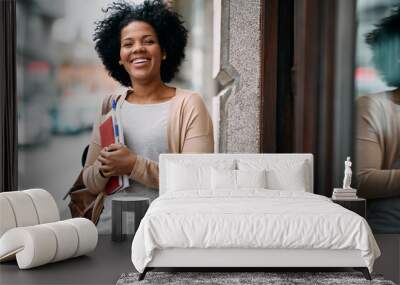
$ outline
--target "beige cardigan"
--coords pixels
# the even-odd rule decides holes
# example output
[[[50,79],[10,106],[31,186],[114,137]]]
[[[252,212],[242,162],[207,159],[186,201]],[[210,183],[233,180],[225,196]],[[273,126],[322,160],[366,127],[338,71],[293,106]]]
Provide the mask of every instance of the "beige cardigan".
[[[168,148],[170,153],[212,153],[214,150],[213,127],[211,119],[201,96],[193,92],[177,88],[176,94],[171,100],[167,129]],[[103,190],[109,178],[103,178],[99,172],[100,163],[96,160],[102,148],[100,143],[99,126],[105,117],[101,115],[100,110],[93,127],[92,136],[87,157],[85,166],[83,172],[83,179],[84,183],[92,193],[98,193]],[[159,188],[159,174],[158,163],[138,155],[134,166],[130,175],[130,179],[137,181],[148,187]],[[122,95],[117,104],[119,109],[123,103],[124,104],[127,92]]]
[[[394,103],[386,92],[357,98],[357,121],[356,152],[357,156],[356,171],[358,183],[359,196],[367,198],[380,198],[400,196],[400,169],[393,169],[394,162],[399,159],[400,153],[400,120]]]

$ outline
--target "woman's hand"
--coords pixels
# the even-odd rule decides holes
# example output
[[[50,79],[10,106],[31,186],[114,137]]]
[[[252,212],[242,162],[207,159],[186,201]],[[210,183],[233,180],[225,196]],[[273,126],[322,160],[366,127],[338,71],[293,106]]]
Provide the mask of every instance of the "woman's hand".
[[[132,171],[136,161],[136,155],[124,145],[120,144],[111,144],[111,145],[103,149],[97,159],[101,163],[100,170],[102,174],[106,177],[126,175],[130,175]]]

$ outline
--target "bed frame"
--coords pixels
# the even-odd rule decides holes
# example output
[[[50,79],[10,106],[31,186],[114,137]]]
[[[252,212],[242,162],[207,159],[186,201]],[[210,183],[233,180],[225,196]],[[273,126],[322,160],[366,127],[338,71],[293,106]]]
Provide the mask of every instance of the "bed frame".
[[[143,280],[147,272],[156,268],[230,268],[242,271],[252,268],[336,268],[350,267],[362,272],[367,281],[372,279],[359,250],[339,250],[317,249],[255,249],[221,248],[217,249],[213,248],[207,249],[185,248],[169,248],[171,249],[156,250],[152,260],[145,269],[139,276],[139,280]],[[310,170],[308,174],[309,181],[313,182],[313,158],[312,154],[200,154],[161,154],[159,163],[160,169],[160,195],[166,192],[167,178],[166,171],[168,160],[172,159],[203,160],[203,161],[221,159],[256,158],[267,157],[272,159],[307,160]],[[305,191],[313,193],[313,183],[309,183],[309,187]]]
[[[139,280],[143,280],[147,272],[156,268],[234,268],[240,271],[246,271],[246,268],[313,268],[326,268],[349,267],[362,272],[367,281],[372,279],[359,250],[331,250],[309,249],[239,249],[235,248],[229,249],[191,249],[171,248],[173,249],[156,250],[152,260],[148,265],[143,273],[140,274]]]

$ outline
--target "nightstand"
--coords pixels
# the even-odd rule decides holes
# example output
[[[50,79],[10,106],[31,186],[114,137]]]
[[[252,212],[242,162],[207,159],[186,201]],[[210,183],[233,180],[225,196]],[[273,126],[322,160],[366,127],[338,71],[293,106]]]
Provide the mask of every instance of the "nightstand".
[[[350,210],[358,214],[364,218],[366,218],[366,199],[361,198],[347,199],[335,199],[331,198],[331,199],[333,202],[338,204],[345,208]]]

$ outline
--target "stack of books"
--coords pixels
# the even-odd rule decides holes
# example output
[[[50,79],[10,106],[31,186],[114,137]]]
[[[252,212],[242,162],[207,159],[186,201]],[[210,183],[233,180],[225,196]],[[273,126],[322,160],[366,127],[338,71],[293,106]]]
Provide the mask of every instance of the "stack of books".
[[[352,188],[350,189],[336,188],[335,187],[332,195],[332,199],[344,200],[349,199],[349,200],[353,199],[357,199],[357,190]]]
[[[101,146],[106,147],[112,144],[120,143],[124,145],[124,139],[122,131],[119,117],[116,111],[116,102],[117,101],[113,100],[112,105],[112,109],[109,116],[104,120],[100,126],[100,132]],[[105,187],[105,192],[109,195],[113,194],[125,188],[129,187],[129,179],[127,175],[121,176],[114,176],[109,179]]]

